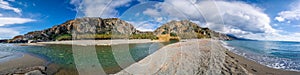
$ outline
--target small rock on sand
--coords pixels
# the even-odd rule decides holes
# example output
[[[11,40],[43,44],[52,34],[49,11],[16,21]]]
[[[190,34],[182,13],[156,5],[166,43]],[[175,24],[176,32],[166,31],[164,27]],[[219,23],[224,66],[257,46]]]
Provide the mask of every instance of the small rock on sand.
[[[46,75],[44,74],[39,70],[35,70],[25,73],[25,75]]]

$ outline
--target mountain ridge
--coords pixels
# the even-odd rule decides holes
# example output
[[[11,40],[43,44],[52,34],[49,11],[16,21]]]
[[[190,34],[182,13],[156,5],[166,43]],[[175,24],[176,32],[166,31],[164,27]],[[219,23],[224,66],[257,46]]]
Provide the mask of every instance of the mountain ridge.
[[[79,39],[77,40],[84,39],[114,39],[112,38],[119,39],[127,38],[132,39],[157,39],[157,36],[162,34],[163,31],[169,30],[171,31],[166,33],[172,36],[172,33],[176,33],[179,37],[184,39],[193,38],[212,38],[222,40],[229,40],[234,39],[224,34],[223,34],[213,31],[207,28],[203,28],[196,24],[187,20],[176,21],[174,20],[170,22],[163,24],[163,25],[152,32],[143,32],[138,30],[131,24],[125,21],[118,18],[108,18],[104,19],[99,17],[86,17],[82,18],[78,18],[71,20],[69,20],[59,25],[54,26],[43,30],[37,31],[28,32],[27,34],[21,35],[16,36],[8,41],[10,43],[17,43],[36,42],[49,41],[66,40]],[[193,35],[187,37],[185,34],[191,34]],[[174,29],[169,29],[172,28]]]

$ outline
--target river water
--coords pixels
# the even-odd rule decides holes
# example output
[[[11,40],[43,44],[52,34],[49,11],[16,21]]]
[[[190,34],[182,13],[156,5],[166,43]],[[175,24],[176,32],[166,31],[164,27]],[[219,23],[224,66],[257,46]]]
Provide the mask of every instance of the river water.
[[[13,57],[18,55],[20,53],[26,53],[34,55],[42,58],[47,60],[49,63],[53,63],[58,65],[64,69],[67,69],[76,70],[74,62],[73,52],[72,49],[72,45],[56,45],[36,46],[20,46],[13,44],[0,44],[0,62],[5,62],[6,60],[13,59]],[[112,74],[118,72],[122,69],[116,61],[113,54],[112,47],[117,46],[123,46],[127,47],[129,50],[132,57],[136,62],[144,58],[148,55],[154,52],[164,46],[173,43],[178,42],[176,41],[169,41],[171,42],[167,42],[159,43],[162,45],[157,45],[157,43],[149,43],[129,44],[125,44],[109,46],[93,46],[97,53],[96,53],[100,63],[104,70],[107,74]],[[82,49],[88,49],[92,46],[77,46],[77,48],[79,47]],[[134,63],[130,62],[127,66]],[[123,51],[121,47],[120,51]],[[126,48],[122,48],[125,50],[126,50]],[[84,51],[86,50],[81,50]]]

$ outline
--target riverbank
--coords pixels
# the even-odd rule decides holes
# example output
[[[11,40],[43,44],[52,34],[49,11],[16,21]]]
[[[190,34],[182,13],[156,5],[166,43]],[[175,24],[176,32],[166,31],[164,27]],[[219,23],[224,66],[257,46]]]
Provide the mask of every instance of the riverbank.
[[[97,46],[106,45],[111,45],[126,44],[142,43],[144,43],[159,42],[161,42],[157,40],[145,39],[132,39],[128,40],[120,39],[116,39],[114,40],[75,40],[61,41],[57,41],[45,42],[29,43],[24,44],[20,44],[18,45],[25,46],[42,46],[50,44],[65,45],[73,45],[86,46],[93,45]]]
[[[0,63],[0,75],[4,75],[21,74],[40,74],[38,75],[47,74],[52,74],[56,72],[58,68],[59,67],[53,64],[48,64],[46,60],[40,58],[29,54],[19,53],[18,52],[18,57],[11,58],[8,60]]]
[[[252,75],[250,74],[257,75],[299,75],[300,73],[292,71],[288,71],[277,69],[270,68],[260,64],[247,59],[241,56],[235,54],[229,51],[224,47],[222,46],[220,41],[208,39],[192,39],[188,40],[183,40],[179,42],[165,46],[156,51],[152,54],[149,55],[136,63],[132,64],[129,66],[123,67],[124,70],[120,71],[121,72],[116,73],[117,75],[138,74],[151,74],[176,75],[218,75],[222,74],[229,75]],[[52,64],[48,65],[46,61],[37,57],[25,53],[22,57],[10,60],[4,63],[0,63],[0,74],[14,74],[12,73],[22,74],[27,73],[33,71],[39,71],[43,73],[50,74],[56,74],[60,75],[69,74],[77,74],[77,72],[72,70],[60,69],[59,66]],[[141,43],[140,40],[120,40],[124,42],[116,42],[116,40],[91,40],[88,42],[96,41],[101,44],[105,43],[111,45],[119,44],[136,43]],[[77,41],[80,45],[85,43],[79,43],[87,40],[79,40]],[[54,43],[59,45],[63,43],[63,44],[67,43],[64,41],[60,43],[54,42]],[[142,41],[143,42],[156,42],[151,40]],[[46,71],[41,69],[46,68]],[[67,44],[73,44],[68,42]],[[122,67],[122,65],[119,66]]]
[[[173,75],[175,74],[180,75],[184,74],[191,75],[205,75],[209,74],[217,75],[221,74],[230,75],[253,75],[251,74],[258,75],[299,75],[300,72],[282,70],[280,69],[273,69],[255,62],[233,53],[229,51],[224,47],[223,47],[219,41],[207,39],[204,40],[200,39],[196,39],[192,40],[183,40],[186,42],[179,42],[174,44],[168,45],[159,50],[140,61],[131,65],[120,72],[116,75],[139,74],[169,74]]]

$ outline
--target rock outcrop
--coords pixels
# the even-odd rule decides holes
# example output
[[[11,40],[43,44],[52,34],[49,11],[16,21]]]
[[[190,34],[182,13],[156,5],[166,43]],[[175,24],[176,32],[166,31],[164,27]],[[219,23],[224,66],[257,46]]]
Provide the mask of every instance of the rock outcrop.
[[[21,35],[17,36],[7,42],[14,43],[22,43],[33,42],[50,41],[61,40],[82,39],[93,38],[97,37],[97,39],[105,38],[108,39],[115,37],[119,38],[117,39],[124,38],[130,38],[126,35],[143,34],[143,35],[130,36],[131,39],[140,38],[140,36],[144,36],[146,35],[148,36],[143,38],[146,38],[155,35],[169,34],[178,36],[183,39],[188,38],[213,38],[223,40],[227,40],[231,39],[231,38],[225,35],[211,30],[207,28],[202,28],[198,26],[198,25],[187,20],[179,21],[172,21],[163,25],[153,32],[142,32],[135,29],[134,26],[124,21],[117,18],[111,18],[105,19],[94,17],[88,17],[84,18],[79,18],[72,20],[66,21],[65,23],[58,25],[52,27],[44,30],[30,32],[24,35]],[[153,38],[155,37],[150,37]]]
[[[117,18],[110,18],[106,19],[98,18],[77,18],[79,19],[71,20],[70,20],[60,25],[54,26],[51,28],[40,31],[36,31],[30,32],[22,36],[19,36],[14,38],[9,42],[20,42],[24,43],[24,40],[35,40],[31,42],[50,41],[54,41],[56,40],[58,36],[71,35],[74,37],[74,36],[84,34],[113,34],[117,35],[121,34],[128,35],[140,33],[140,31],[136,30],[133,25],[130,24],[124,21]],[[65,40],[69,40],[71,39],[67,39]]]
[[[0,40],[0,43],[7,43],[9,41],[6,39],[2,39],[4,40]]]
[[[231,40],[232,38],[224,34],[219,33],[211,30],[207,28],[202,28],[198,25],[195,23],[191,22],[188,20],[184,20],[180,21],[172,21],[162,25],[162,26],[158,28],[153,32],[157,35],[161,35],[170,34],[172,36],[177,36],[183,39],[198,38],[210,38],[222,40]]]

